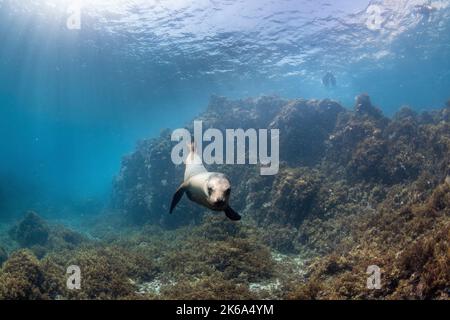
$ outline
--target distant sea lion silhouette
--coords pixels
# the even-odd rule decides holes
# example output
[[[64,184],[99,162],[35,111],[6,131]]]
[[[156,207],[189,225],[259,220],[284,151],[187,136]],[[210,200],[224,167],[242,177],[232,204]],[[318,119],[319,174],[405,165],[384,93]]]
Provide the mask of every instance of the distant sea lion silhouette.
[[[327,72],[323,78],[322,77],[322,82],[325,87],[335,87],[336,85],[336,79],[334,75],[330,72]]]
[[[185,192],[189,199],[194,202],[214,211],[223,211],[228,218],[235,221],[240,220],[241,216],[228,205],[231,191],[231,185],[225,174],[214,172],[208,172],[204,166],[200,157],[196,151],[195,142],[189,143],[189,153],[186,160],[186,166],[185,170],[184,181],[179,187],[175,193],[171,203],[170,212],[171,214]]]

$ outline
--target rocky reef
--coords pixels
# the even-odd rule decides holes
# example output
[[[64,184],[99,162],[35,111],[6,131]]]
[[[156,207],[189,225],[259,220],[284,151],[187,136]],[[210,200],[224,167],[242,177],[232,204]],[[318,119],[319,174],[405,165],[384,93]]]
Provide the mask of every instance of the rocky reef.
[[[204,121],[205,127],[224,128],[280,128],[280,172],[275,176],[259,176],[256,166],[211,166],[228,174],[233,184],[233,204],[244,216],[244,223],[255,227],[260,234],[262,243],[281,253],[304,254],[312,258],[303,284],[286,284],[285,298],[444,298],[448,296],[450,280],[448,264],[448,251],[434,252],[448,243],[449,210],[446,201],[450,170],[450,126],[449,122],[450,102],[440,110],[418,114],[408,107],[403,107],[391,118],[385,117],[380,109],[372,105],[369,95],[363,94],[356,98],[354,110],[348,110],[332,100],[285,100],[273,97],[232,101],[216,97],[212,99],[206,111],[197,118]],[[125,158],[121,172],[114,185],[114,203],[131,221],[143,219],[170,228],[197,223],[205,212],[186,201],[182,202],[182,208],[173,216],[167,215],[167,205],[182,176],[182,168],[171,165],[169,160],[171,147],[169,132],[165,131],[157,138],[141,142],[135,153]],[[386,285],[382,291],[371,292],[365,287],[366,267],[372,264],[379,265],[384,271]],[[416,261],[415,254],[420,256],[421,266],[412,266],[404,260]],[[437,197],[442,200],[438,210],[433,203]]]
[[[49,252],[64,249],[72,249],[81,245],[87,241],[86,237],[61,225],[50,225],[34,211],[28,211],[25,215],[17,224],[11,227],[8,233],[11,240],[13,240],[20,249],[28,249],[40,258],[45,256]]]
[[[29,250],[21,250],[12,254],[10,258],[4,264],[0,274],[0,299],[11,300],[37,299],[41,300],[56,299],[64,287],[64,280],[62,270],[59,270],[57,265],[46,259],[39,261]]]
[[[44,245],[48,242],[50,232],[49,228],[45,222],[36,212],[30,211],[26,215],[17,225],[13,227],[10,231],[11,238],[18,242],[21,246],[25,247],[35,245]]]
[[[214,96],[205,112],[197,117],[205,128],[280,128],[280,170],[276,176],[261,176],[257,165],[214,165],[209,168],[226,173],[233,183],[232,206],[244,216],[238,224],[183,199],[172,216],[168,212],[168,205],[183,176],[183,167],[171,164],[170,155],[173,145],[169,130],[162,131],[160,137],[139,142],[135,152],[123,158],[122,167],[114,182],[110,215],[89,222],[84,234],[47,222],[31,211],[5,234],[0,233],[0,239],[7,239],[9,245],[0,250],[0,299],[405,299],[449,299],[450,288],[450,100],[442,109],[418,114],[406,106],[390,119],[373,105],[368,95],[357,96],[354,110],[349,110],[332,100],[287,100],[271,97],[233,101]],[[68,265],[79,265],[83,273],[81,290],[68,290],[65,285]],[[377,265],[381,271],[381,289],[367,289],[367,267]]]
[[[47,247],[45,257],[38,258],[30,249],[18,249],[13,252],[0,269],[0,299],[185,299],[256,298],[267,296],[268,292],[263,288],[252,288],[250,284],[271,281],[278,272],[277,262],[273,260],[270,248],[260,242],[254,229],[238,225],[230,225],[225,217],[208,217],[198,226],[169,231],[150,225],[138,230],[128,231],[122,234],[110,233],[102,239],[94,241],[86,241],[74,248],[58,247]],[[82,284],[80,290],[69,290],[66,286],[67,277],[66,270],[69,265],[78,265],[82,271]]]

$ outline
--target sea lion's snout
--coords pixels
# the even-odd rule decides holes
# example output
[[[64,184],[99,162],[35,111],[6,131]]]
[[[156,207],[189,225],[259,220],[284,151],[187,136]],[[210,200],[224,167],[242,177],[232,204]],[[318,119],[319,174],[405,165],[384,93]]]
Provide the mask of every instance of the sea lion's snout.
[[[208,182],[208,201],[215,209],[219,210],[223,210],[228,206],[228,202],[230,194],[230,183],[228,179],[223,175],[215,175],[210,178]]]
[[[227,193],[220,191],[213,192],[209,198],[210,203],[216,208],[220,210],[224,209],[228,204],[229,196]]]
[[[215,201],[215,206],[219,208],[224,208],[226,204],[226,200],[224,199],[220,199]]]

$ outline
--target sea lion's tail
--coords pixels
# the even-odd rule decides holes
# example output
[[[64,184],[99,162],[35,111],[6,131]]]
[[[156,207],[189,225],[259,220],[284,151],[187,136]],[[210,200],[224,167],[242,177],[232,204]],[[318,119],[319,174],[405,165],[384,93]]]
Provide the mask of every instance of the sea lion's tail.
[[[188,142],[188,146],[189,154],[188,156],[189,160],[190,163],[194,163],[196,157],[195,157],[197,153],[197,146],[195,141],[193,137],[191,140],[191,142]]]
[[[185,179],[184,180],[186,181],[191,177],[197,174],[207,172],[206,168],[203,165],[201,156],[197,153],[197,146],[194,140],[192,138],[192,141],[187,143],[188,147],[189,153],[186,159]]]
[[[188,147],[189,153],[194,154],[196,153],[196,144],[194,138],[192,138],[191,142],[188,142]]]
[[[189,152],[187,160],[187,163],[190,164],[198,163],[197,146],[197,145],[195,142],[194,138],[192,138],[191,142],[188,142],[188,148]],[[201,164],[201,161],[200,162]]]

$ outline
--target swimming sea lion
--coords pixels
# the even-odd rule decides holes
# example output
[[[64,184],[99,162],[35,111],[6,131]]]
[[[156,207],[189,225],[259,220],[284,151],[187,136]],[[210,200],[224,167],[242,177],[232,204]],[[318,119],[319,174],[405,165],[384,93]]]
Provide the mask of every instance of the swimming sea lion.
[[[230,207],[228,203],[230,198],[231,186],[230,182],[224,174],[215,172],[208,172],[204,166],[200,157],[196,152],[195,143],[189,144],[189,153],[186,160],[186,166],[185,170],[184,181],[177,190],[173,197],[170,209],[171,214],[185,192],[190,200],[207,208],[216,211],[224,211],[228,218],[235,221],[240,220],[241,216]]]
[[[322,77],[322,82],[325,87],[336,87],[336,79],[334,75],[330,72],[327,72],[323,78]]]

